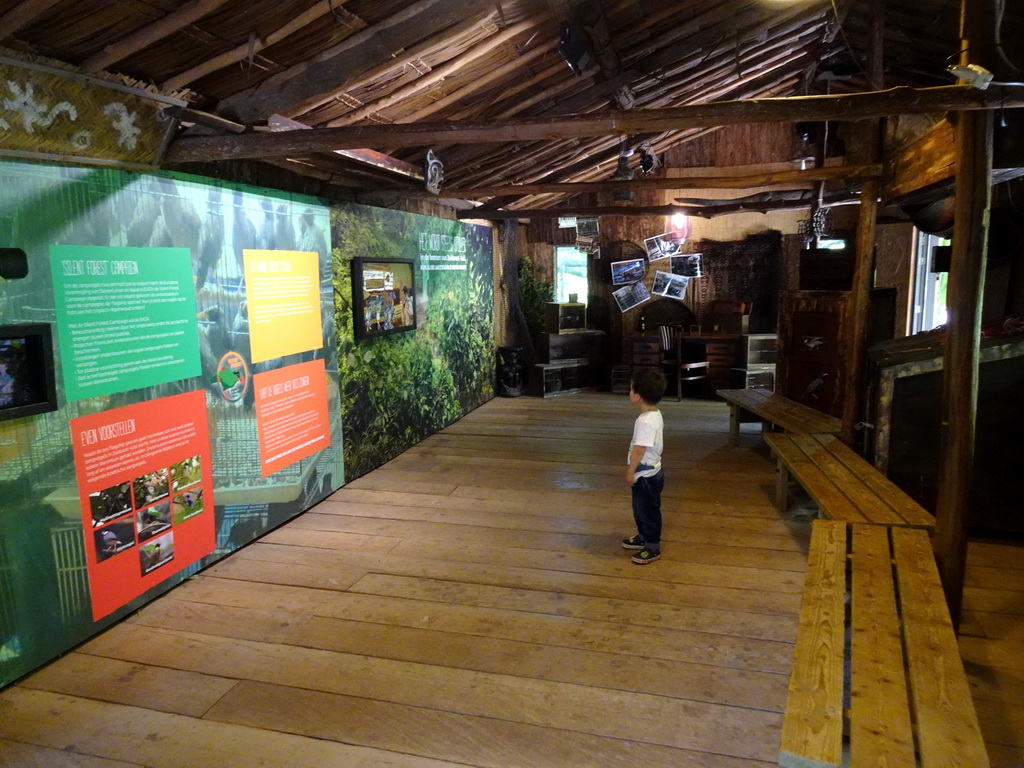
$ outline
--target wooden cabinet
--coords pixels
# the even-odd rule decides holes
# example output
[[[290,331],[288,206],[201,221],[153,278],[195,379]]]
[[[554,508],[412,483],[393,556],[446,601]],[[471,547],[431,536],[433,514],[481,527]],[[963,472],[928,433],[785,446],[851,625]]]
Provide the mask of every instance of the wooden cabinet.
[[[596,386],[604,375],[604,353],[605,335],[603,331],[583,329],[575,332],[562,334],[544,333],[539,353],[542,362],[535,365],[529,373],[528,391],[531,395],[544,397],[581,391]]]
[[[835,417],[842,418],[844,391],[845,352],[841,334],[849,321],[849,294],[845,292],[813,291],[786,291],[783,296],[778,342],[775,391],[790,399]]]
[[[630,364],[634,371],[642,368],[661,369],[663,356],[660,336],[634,336],[631,341]]]
[[[711,334],[689,335],[684,339],[703,343],[708,364],[707,375],[707,390],[713,394],[715,390],[730,388],[732,379],[732,369],[738,366],[740,335]]]

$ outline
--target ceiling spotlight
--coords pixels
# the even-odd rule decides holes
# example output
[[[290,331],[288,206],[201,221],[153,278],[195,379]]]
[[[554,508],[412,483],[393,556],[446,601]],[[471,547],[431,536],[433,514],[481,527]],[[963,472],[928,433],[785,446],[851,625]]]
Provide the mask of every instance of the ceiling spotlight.
[[[966,84],[981,90],[986,89],[993,79],[993,75],[990,71],[979,65],[975,64],[969,64],[965,66],[953,65],[948,67],[948,71]]]

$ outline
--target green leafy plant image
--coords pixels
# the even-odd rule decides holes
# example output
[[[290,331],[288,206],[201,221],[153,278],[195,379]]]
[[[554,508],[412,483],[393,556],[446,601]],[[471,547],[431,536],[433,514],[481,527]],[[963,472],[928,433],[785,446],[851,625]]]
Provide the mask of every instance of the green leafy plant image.
[[[554,301],[554,284],[539,279],[534,276],[532,260],[524,256],[519,262],[518,270],[520,301],[531,337],[537,338],[545,330],[546,303]]]
[[[331,210],[335,314],[339,350],[346,479],[351,480],[379,466],[455,420],[494,396],[493,290],[491,233],[489,228],[390,210],[353,205]],[[359,340],[354,337],[352,263],[353,259],[409,259],[415,263],[417,331]]]

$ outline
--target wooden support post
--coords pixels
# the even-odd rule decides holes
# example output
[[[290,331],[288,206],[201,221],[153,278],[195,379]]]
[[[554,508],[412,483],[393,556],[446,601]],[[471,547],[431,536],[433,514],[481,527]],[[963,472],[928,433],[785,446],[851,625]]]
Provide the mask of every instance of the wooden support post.
[[[958,113],[957,118],[957,163],[955,217],[952,258],[948,282],[947,303],[949,316],[943,362],[942,434],[935,539],[936,556],[954,627],[959,627],[966,559],[968,516],[971,500],[970,487],[973,474],[981,315],[991,194],[992,142],[993,122],[991,113]]]
[[[879,184],[876,179],[868,179],[862,187],[861,200],[856,242],[856,259],[851,302],[850,320],[846,330],[845,379],[845,395],[842,411],[843,426],[841,436],[845,443],[852,446],[854,442],[856,424],[859,420],[866,334],[873,274],[876,224],[878,202]]]
[[[957,162],[954,235],[947,293],[948,319],[943,362],[943,394],[941,408],[941,449],[934,549],[954,628],[958,629],[962,607],[975,442],[981,314],[983,299],[993,160],[993,121],[991,113],[978,114],[956,113]],[[963,45],[962,63],[993,64],[984,53],[993,49],[997,15],[995,0],[964,0],[962,7]]]

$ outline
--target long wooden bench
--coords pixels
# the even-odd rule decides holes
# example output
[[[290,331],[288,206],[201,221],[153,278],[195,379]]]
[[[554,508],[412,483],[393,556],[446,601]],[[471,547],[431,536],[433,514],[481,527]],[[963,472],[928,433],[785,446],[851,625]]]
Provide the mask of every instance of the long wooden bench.
[[[855,768],[951,767],[984,768],[990,766],[927,532],[917,529],[814,520],[778,762],[787,768],[820,768],[845,765]],[[844,745],[844,715],[848,723]]]
[[[905,526],[933,531],[935,523],[933,516],[881,473],[833,435],[809,434],[779,434],[766,435],[764,439],[777,458],[778,466],[776,493],[776,505],[781,512],[788,508],[790,474],[801,485],[818,507],[820,516],[850,522]]]
[[[841,420],[791,400],[783,396],[761,388],[749,389],[727,389],[717,390],[717,395],[730,404],[730,426],[729,441],[733,446],[738,444],[740,424],[756,420],[761,421],[764,425],[773,424],[788,432],[827,434],[838,434],[842,426]],[[746,412],[758,417],[756,419],[744,418]]]

